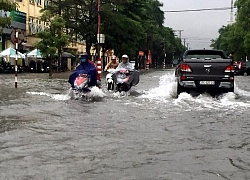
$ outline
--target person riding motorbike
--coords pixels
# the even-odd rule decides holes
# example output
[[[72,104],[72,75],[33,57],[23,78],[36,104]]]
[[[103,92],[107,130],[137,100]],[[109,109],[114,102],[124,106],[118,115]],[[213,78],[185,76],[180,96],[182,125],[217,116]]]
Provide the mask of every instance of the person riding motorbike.
[[[80,64],[76,67],[75,71],[71,74],[68,81],[71,85],[72,88],[74,88],[74,82],[78,75],[81,74],[85,74],[90,75],[90,83],[89,81],[88,86],[100,86],[100,80],[101,82],[100,76],[99,76],[96,68],[94,62],[93,62],[90,60],[88,60],[88,54],[84,53],[79,56],[80,62]]]
[[[131,63],[129,63],[128,59],[129,61],[129,59],[128,55],[124,54],[122,57],[122,62],[120,63],[119,64],[117,68],[115,69],[118,71],[122,69],[133,70],[134,68]]]
[[[132,64],[130,62],[129,64],[129,59],[128,55],[124,54],[122,57],[122,62],[120,63],[119,64],[117,68],[116,67],[116,72],[117,73],[113,74],[113,78],[116,84],[117,82],[117,77],[119,73],[120,70],[124,70],[124,69],[129,71],[129,79],[127,83],[128,85],[133,86],[137,85],[139,82],[139,71],[135,70]]]
[[[116,69],[118,67],[119,63],[118,63],[115,55],[114,54],[111,58],[111,62],[108,63],[105,67],[104,71],[107,71],[109,69]]]

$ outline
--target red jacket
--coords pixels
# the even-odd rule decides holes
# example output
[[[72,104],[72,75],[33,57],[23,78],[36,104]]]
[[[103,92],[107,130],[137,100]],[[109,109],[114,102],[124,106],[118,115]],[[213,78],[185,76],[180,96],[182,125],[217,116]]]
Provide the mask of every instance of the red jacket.
[[[101,81],[100,74],[98,73],[98,69],[96,68],[97,76],[97,80]],[[96,66],[94,62],[90,60],[88,61],[92,64],[96,67]]]

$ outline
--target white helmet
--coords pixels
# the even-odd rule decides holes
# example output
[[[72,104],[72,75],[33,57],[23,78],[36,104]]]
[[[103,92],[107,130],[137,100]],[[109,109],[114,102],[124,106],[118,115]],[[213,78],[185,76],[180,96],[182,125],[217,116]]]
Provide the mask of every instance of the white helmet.
[[[128,55],[125,54],[121,57],[123,58],[127,58],[128,59],[129,58]]]

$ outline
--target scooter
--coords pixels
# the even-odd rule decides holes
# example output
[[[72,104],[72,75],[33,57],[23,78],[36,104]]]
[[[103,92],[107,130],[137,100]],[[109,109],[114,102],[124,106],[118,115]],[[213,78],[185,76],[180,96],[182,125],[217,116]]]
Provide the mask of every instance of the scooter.
[[[124,69],[123,70],[119,70],[117,73],[117,79],[116,81],[117,89],[120,93],[129,91],[131,89],[132,85],[133,84],[129,83],[130,77],[130,72],[128,70]]]
[[[113,77],[112,77],[115,72],[115,69],[108,69],[107,72],[108,70],[108,74],[106,76],[106,80],[107,90],[114,90],[115,89],[115,85]]]
[[[87,97],[89,92],[91,91],[90,86],[89,88],[88,84],[90,81],[90,76],[86,74],[79,74],[76,78],[74,82],[74,88],[72,89],[75,95],[76,96],[83,97]]]

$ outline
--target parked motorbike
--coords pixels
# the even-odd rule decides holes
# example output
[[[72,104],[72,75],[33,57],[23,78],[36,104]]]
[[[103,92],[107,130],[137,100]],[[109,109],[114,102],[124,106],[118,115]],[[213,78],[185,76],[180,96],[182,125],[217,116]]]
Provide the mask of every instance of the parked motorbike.
[[[46,61],[45,60],[42,64],[44,71],[45,72],[49,72],[50,71],[49,67],[49,63]]]
[[[30,72],[34,73],[37,72],[37,66],[35,61],[33,60],[31,60],[29,64],[30,68]]]
[[[106,76],[106,80],[107,90],[114,90],[115,89],[115,85],[113,77],[114,72],[115,74],[115,69],[108,69],[107,72],[108,70],[108,74]]]

